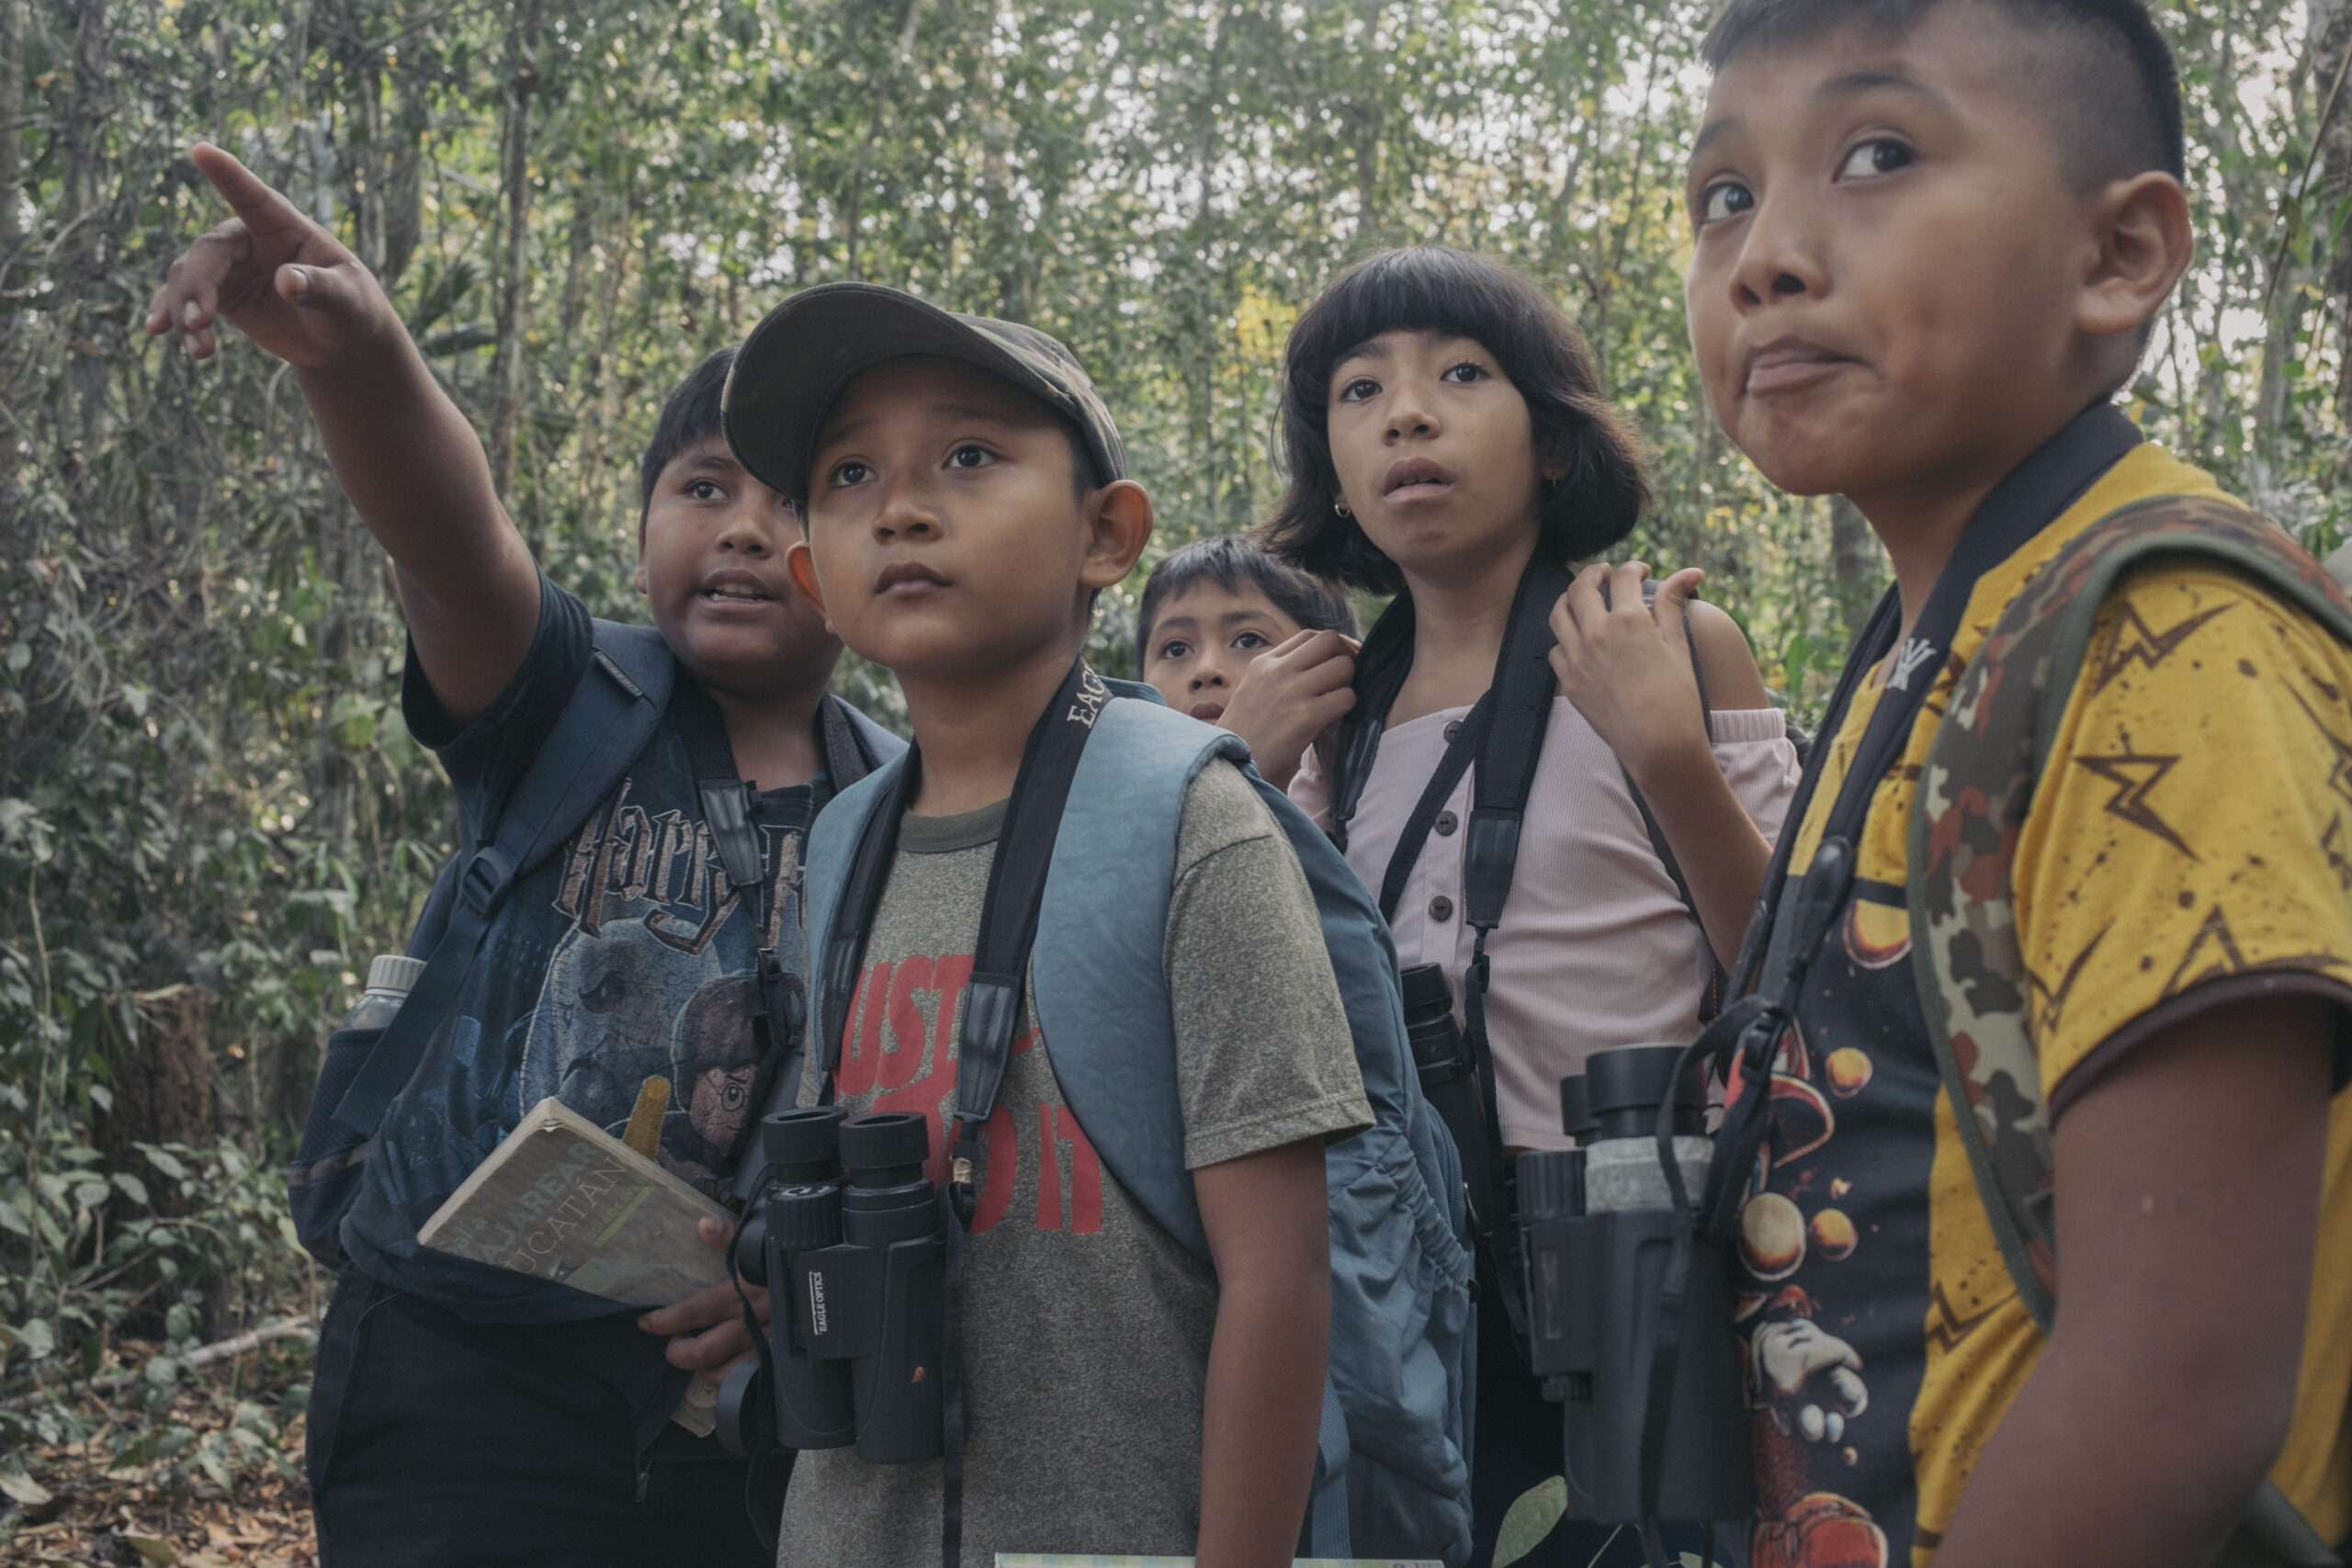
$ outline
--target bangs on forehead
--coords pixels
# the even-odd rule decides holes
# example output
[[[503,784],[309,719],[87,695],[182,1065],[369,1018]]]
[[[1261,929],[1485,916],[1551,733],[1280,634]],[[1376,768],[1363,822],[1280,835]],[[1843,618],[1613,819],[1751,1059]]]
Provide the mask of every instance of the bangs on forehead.
[[[1438,247],[1417,247],[1381,254],[1340,277],[1316,305],[1309,330],[1315,334],[1307,354],[1328,368],[1389,331],[1430,332],[1475,340],[1491,353],[1542,328],[1540,303],[1525,297],[1532,290],[1500,286],[1491,264],[1481,265],[1464,254]]]

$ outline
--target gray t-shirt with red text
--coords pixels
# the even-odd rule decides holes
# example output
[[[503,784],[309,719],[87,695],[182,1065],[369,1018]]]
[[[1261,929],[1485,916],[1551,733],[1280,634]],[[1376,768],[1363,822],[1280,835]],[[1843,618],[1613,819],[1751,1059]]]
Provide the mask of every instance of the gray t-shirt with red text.
[[[1187,1554],[1194,1551],[1200,1504],[1200,1426],[1217,1291],[1214,1271],[1129,1201],[1064,1100],[1031,1009],[1024,1009],[975,1178],[979,1195],[970,1239],[964,1343],[969,1414],[963,1562],[987,1565],[997,1552]],[[1236,768],[1216,761],[1193,784],[1184,806],[1164,951],[1189,1167],[1197,1168],[1303,1139],[1346,1135],[1372,1122],[1310,891],[1277,824]],[[933,1179],[944,1173],[943,1126],[954,1114],[956,1011],[967,979],[1003,805],[957,817],[905,818],[845,1033],[837,1091],[849,1111],[920,1111],[933,1118]],[[845,1449],[801,1453],[791,1476],[777,1557],[782,1568],[934,1568],[940,1560],[941,1464],[880,1467]]]

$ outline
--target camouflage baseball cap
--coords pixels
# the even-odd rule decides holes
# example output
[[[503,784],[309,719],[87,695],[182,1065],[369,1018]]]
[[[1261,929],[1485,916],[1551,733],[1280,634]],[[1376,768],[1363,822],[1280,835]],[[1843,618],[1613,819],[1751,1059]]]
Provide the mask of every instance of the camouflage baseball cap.
[[[814,442],[831,406],[858,375],[887,360],[913,355],[933,355],[961,361],[998,374],[1044,403],[1078,431],[1103,482],[1126,477],[1123,444],[1102,399],[1076,358],[1055,338],[1026,325],[943,310],[901,290],[865,283],[837,283],[808,288],[779,304],[751,333],[734,360],[721,398],[725,434],[737,457],[755,478],[795,502],[806,501]]]

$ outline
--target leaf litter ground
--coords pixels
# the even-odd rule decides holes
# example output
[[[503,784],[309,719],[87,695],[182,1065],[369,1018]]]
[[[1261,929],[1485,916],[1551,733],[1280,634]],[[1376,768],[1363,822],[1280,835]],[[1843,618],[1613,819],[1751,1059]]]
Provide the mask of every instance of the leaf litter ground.
[[[277,1407],[290,1393],[298,1403],[309,1377],[310,1346],[290,1340],[190,1374],[161,1404],[145,1405],[125,1391],[74,1390],[59,1398],[95,1427],[85,1440],[0,1455],[0,1470],[33,1484],[0,1490],[0,1564],[102,1568],[316,1568],[317,1555],[309,1497],[300,1469],[305,1425],[300,1414],[266,1427],[263,1443],[250,1435],[231,1444],[239,1404]],[[196,1459],[210,1438],[212,1451],[234,1453],[225,1487]],[[161,1346],[118,1345],[120,1363],[136,1366]],[[125,1466],[117,1456],[144,1449],[155,1456]],[[14,1495],[20,1490],[46,1499],[29,1503]]]

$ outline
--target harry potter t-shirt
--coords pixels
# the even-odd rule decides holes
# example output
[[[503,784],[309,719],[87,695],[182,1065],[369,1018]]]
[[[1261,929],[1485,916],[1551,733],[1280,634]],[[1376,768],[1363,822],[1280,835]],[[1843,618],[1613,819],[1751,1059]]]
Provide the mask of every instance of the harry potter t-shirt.
[[[477,1321],[561,1321],[616,1312],[615,1303],[416,1245],[416,1231],[537,1101],[550,1096],[616,1134],[624,1130],[645,1078],[659,1074],[673,1086],[657,1157],[673,1174],[704,1190],[726,1174],[752,1112],[748,1101],[757,1064],[752,1022],[757,947],[771,944],[796,978],[803,962],[800,852],[815,785],[761,794],[755,819],[766,883],[755,907],[730,887],[703,814],[687,746],[667,716],[626,775],[562,849],[514,886],[415,1078],[390,1108],[368,1161],[364,1190],[345,1227],[345,1247],[367,1274]],[[411,656],[403,690],[407,723],[444,762],[468,829],[501,810],[593,661],[593,624],[578,599],[543,579],[541,625],[523,666],[491,709],[463,727],[450,721]],[[657,1362],[662,1341],[645,1337]]]

